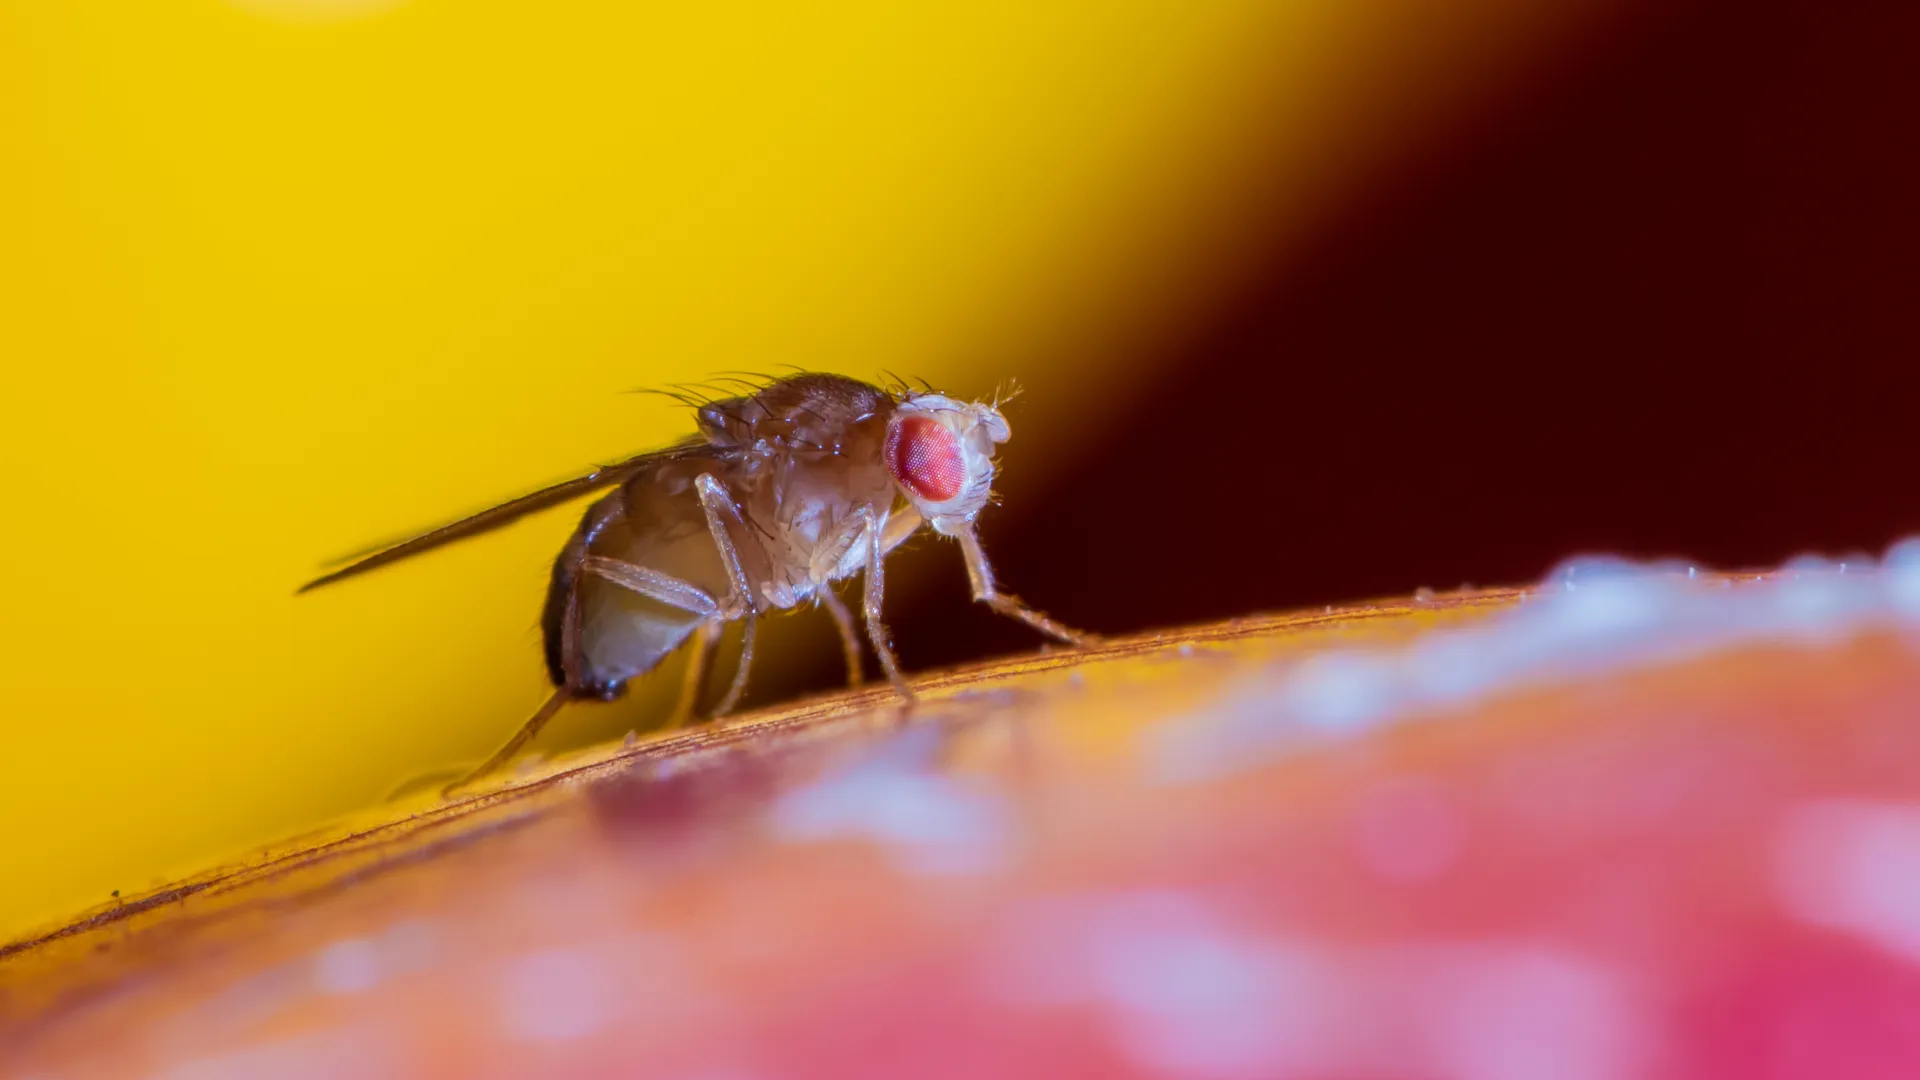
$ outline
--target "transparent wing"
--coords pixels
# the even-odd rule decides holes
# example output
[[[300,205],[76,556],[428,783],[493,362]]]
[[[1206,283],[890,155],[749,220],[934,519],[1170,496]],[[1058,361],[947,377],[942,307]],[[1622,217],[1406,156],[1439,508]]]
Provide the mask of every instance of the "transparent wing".
[[[695,438],[662,450],[646,453],[612,465],[600,467],[585,475],[548,486],[411,538],[377,550],[300,586],[296,593],[304,593],[467,538],[505,526],[525,516],[624,481],[652,464],[708,449],[704,440]]]

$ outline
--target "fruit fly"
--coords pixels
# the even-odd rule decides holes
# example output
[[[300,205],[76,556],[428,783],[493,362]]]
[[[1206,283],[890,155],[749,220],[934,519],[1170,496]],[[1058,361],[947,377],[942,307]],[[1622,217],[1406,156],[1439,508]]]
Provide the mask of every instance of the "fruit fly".
[[[600,490],[613,489],[592,504],[553,564],[542,620],[546,668],[555,691],[509,742],[454,787],[489,773],[513,757],[569,700],[613,700],[691,639],[694,647],[678,713],[694,712],[725,624],[743,623],[742,651],[731,683],[711,715],[728,714],[746,689],[757,616],[811,602],[827,609],[839,630],[850,682],[860,682],[861,650],[854,620],[831,586],[864,571],[862,610],[866,638],[897,693],[912,700],[882,619],[885,557],[924,526],[959,543],[975,600],[1070,645],[1092,641],[1001,591],[976,534],[975,520],[991,499],[995,448],[1011,434],[997,403],[963,402],[936,393],[882,388],[837,375],[799,374],[770,381],[744,396],[687,403],[695,408],[698,433],[678,443],[528,494],[367,556],[301,587],[302,593],[507,524],[530,513]]]

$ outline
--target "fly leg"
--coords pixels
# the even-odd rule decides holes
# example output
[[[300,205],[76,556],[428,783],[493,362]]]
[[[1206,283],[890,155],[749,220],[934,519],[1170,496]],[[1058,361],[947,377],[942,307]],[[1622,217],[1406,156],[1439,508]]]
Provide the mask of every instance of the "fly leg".
[[[882,621],[882,604],[884,592],[884,552],[882,544],[885,518],[877,520],[871,506],[862,506],[856,514],[864,520],[864,539],[869,549],[863,593],[863,610],[868,637],[887,677],[897,692],[910,704],[916,696],[902,674],[891,646],[888,632]]]
[[[829,585],[821,585],[814,595],[831,616],[838,631],[846,663],[848,685],[858,687],[864,683],[864,675],[858,636],[852,617],[846,606],[832,590]]]
[[[582,560],[581,569],[662,604],[713,620],[724,620],[728,615],[727,611],[704,590],[679,578],[629,562],[595,555],[586,555]]]
[[[972,528],[968,527],[956,535],[962,548],[975,600],[985,603],[998,613],[1023,622],[1040,632],[1070,645],[1085,647],[1095,644],[1098,639],[1093,635],[1070,628],[1027,606],[1016,598],[998,591],[991,568]]]
[[[709,528],[731,583],[731,594],[722,602],[721,613],[726,619],[743,619],[742,649],[734,677],[727,692],[711,714],[716,717],[724,716],[734,708],[745,690],[755,643],[755,629],[758,611],[746,573],[726,523],[728,519],[744,527],[739,508],[726,488],[710,474],[703,473],[696,478],[695,485]]]
[[[872,528],[872,516],[855,512],[843,521],[830,541],[821,544],[810,558],[809,577],[814,586],[813,594],[818,604],[827,608],[836,626],[841,642],[848,675],[848,685],[862,686],[864,675],[858,636],[851,615],[832,587],[832,579],[851,553],[866,543],[868,531]]]
[[[722,609],[705,591],[676,577],[623,561],[588,554],[581,560],[580,569],[666,605],[703,617],[701,648],[705,649],[721,625]],[[478,767],[442,790],[444,794],[451,793],[498,769],[512,758],[544,728],[570,696],[568,686],[556,691],[510,740]],[[569,640],[565,655],[573,656],[576,647],[571,640],[577,632],[577,604],[571,601],[562,632]],[[697,668],[705,669],[701,658],[696,656],[694,663]],[[569,684],[573,682],[573,673],[569,671]]]
[[[568,692],[563,688],[554,691],[533,717],[526,721],[516,734],[483,763],[442,789],[442,796],[448,795],[495,771],[511,759],[546,726],[568,699]]]
[[[720,637],[721,623],[711,620],[701,623],[695,633],[695,641],[683,679],[681,694],[666,725],[668,729],[681,727],[697,715],[698,703],[712,665],[713,654]]]

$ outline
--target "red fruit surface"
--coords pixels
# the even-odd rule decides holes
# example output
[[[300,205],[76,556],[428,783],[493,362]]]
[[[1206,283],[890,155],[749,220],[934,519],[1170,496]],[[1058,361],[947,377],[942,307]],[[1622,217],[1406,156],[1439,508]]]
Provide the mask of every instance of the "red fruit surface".
[[[872,688],[565,762],[451,805],[422,803],[97,914],[0,957],[0,1076],[616,1077],[1390,1077],[1495,1080],[1717,1077],[1917,1077],[1920,1067],[1920,656],[1898,620],[1844,619],[1831,634],[1739,633],[1487,682],[1441,706],[1404,700],[1358,724],[1315,724],[1302,663],[1335,651],[1403,661],[1423,644],[1512,620],[1524,594],[1505,590],[1221,625],[932,676],[910,715]],[[1452,637],[1480,659],[1533,640],[1514,622],[1501,638]]]

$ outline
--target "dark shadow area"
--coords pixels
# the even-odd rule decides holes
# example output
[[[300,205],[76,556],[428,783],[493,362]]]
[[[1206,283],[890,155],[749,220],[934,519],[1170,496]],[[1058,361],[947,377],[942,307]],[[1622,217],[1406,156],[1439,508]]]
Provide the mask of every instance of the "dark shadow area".
[[[1162,380],[1079,471],[1039,480],[1016,468],[984,526],[988,549],[1013,589],[1072,623],[1112,632],[1432,588],[1531,581],[1569,554],[1679,555],[1720,567],[1774,563],[1799,552],[1875,551],[1920,527],[1920,364],[1920,154],[1910,102],[1920,101],[1920,19],[1911,5],[1717,1],[1650,6],[1356,198],[1310,245],[1252,268],[1237,291],[1175,339],[1142,343]],[[957,552],[929,538],[899,560],[920,594],[891,613],[902,659],[916,668],[1034,647],[1035,636],[969,606]],[[786,673],[767,672],[758,700],[835,681],[832,632],[823,624]]]

